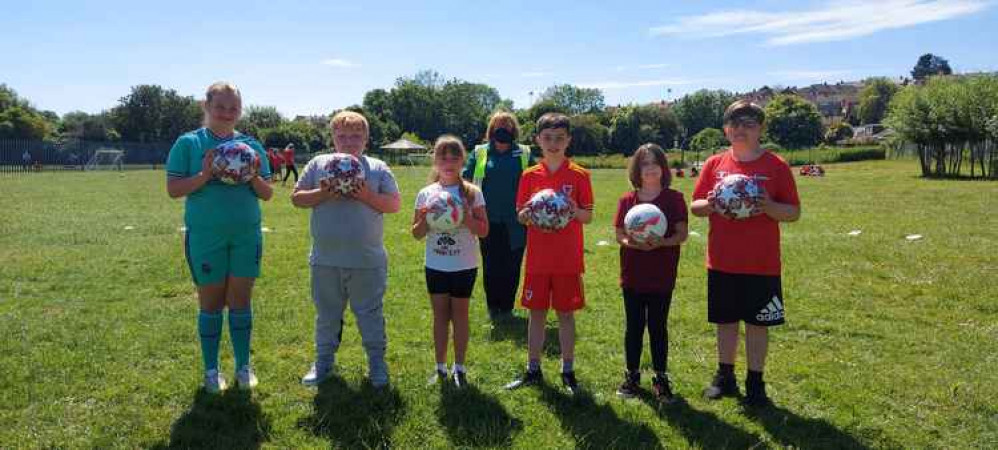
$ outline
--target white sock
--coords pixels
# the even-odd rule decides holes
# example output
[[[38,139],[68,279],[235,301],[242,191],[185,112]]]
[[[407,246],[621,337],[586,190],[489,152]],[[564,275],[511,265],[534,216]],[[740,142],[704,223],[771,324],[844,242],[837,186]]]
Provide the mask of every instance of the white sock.
[[[436,363],[436,370],[439,371],[447,373],[447,367],[445,363]]]
[[[459,364],[455,363],[453,366],[453,370],[454,372],[458,372],[465,373],[465,368],[463,364]]]

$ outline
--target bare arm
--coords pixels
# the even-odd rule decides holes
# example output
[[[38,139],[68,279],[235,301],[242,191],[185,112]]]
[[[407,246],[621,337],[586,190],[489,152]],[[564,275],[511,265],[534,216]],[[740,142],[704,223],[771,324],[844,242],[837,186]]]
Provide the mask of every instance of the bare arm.
[[[759,207],[760,211],[776,221],[783,222],[793,222],[799,219],[801,211],[799,205],[786,204],[773,201],[768,197],[764,197],[760,202]]]
[[[400,210],[401,204],[401,200],[400,196],[397,192],[388,194],[375,193],[368,188],[366,183],[362,182],[357,192],[353,194],[353,198],[382,213],[396,213]]]
[[[680,245],[686,241],[688,237],[688,226],[687,222],[677,222],[675,225],[675,231],[673,235],[660,241],[660,246],[676,246]]]
[[[428,225],[426,221],[426,210],[422,208],[418,208],[414,210],[413,222],[411,228],[411,232],[414,238],[418,240],[424,238],[428,232]]]
[[[489,224],[486,211],[484,206],[480,206],[471,209],[470,213],[465,215],[464,225],[476,236],[481,238],[487,236],[489,232]]]
[[[198,190],[213,178],[212,163],[214,156],[214,150],[210,150],[203,156],[201,171],[197,174],[193,176],[184,178],[176,177],[168,177],[167,182],[167,187],[168,195],[172,198],[177,198],[184,197]]]
[[[255,193],[258,198],[268,202],[272,198],[273,192],[272,186],[260,176],[256,176],[250,180],[250,184]]]
[[[690,210],[695,216],[700,217],[706,217],[713,213],[714,211],[708,200],[704,199],[699,199],[692,202],[690,206]]]

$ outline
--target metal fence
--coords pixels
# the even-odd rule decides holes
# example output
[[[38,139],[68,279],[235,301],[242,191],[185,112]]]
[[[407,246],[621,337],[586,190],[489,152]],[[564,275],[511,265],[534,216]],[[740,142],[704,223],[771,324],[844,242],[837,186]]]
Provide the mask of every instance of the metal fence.
[[[117,150],[122,152],[123,158],[119,163],[109,168],[118,170],[135,169],[160,169],[164,164],[172,142],[149,143],[129,142],[114,142],[74,140],[53,141],[16,139],[0,139],[0,174],[23,174],[43,171],[64,170],[83,170],[99,150]]]

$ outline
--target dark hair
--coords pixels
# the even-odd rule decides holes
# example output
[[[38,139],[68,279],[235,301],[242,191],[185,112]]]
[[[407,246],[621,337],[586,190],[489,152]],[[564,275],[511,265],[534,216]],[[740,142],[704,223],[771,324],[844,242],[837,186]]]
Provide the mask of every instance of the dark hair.
[[[663,189],[667,188],[671,185],[672,177],[665,152],[659,145],[652,143],[646,143],[638,148],[632,156],[628,164],[628,174],[631,185],[636,190],[642,188],[641,167],[641,161],[650,155],[662,169],[661,183]]]
[[[546,129],[556,129],[561,128],[566,130],[570,135],[571,131],[570,120],[565,114],[550,112],[544,114],[537,120],[535,133],[539,134]]]
[[[751,117],[761,124],[765,121],[765,113],[762,107],[748,100],[737,100],[726,108],[723,117],[723,122],[726,124],[736,119],[743,117]]]

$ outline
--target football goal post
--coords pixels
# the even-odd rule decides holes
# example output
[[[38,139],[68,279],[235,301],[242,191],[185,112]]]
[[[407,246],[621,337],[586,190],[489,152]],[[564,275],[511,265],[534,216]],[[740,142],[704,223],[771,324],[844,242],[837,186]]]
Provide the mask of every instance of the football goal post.
[[[124,162],[124,150],[104,149],[98,149],[93,155],[86,165],[86,170],[122,170]]]

